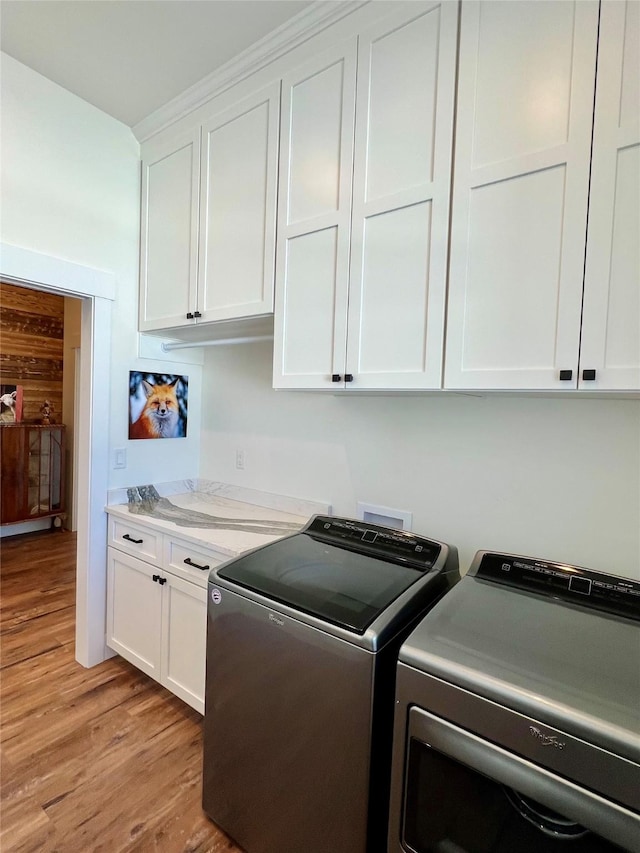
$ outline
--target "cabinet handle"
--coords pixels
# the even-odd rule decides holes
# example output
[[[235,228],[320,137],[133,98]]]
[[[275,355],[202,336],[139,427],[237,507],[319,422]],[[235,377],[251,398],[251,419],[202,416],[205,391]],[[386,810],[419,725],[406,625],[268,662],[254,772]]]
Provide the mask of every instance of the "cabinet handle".
[[[158,577],[158,582],[160,585],[164,585],[167,581],[167,579],[162,577]]]
[[[153,582],[159,582],[160,580],[160,576],[156,574],[155,573],[152,577]]]
[[[190,312],[187,312],[186,317],[188,319],[193,319],[194,317],[194,313]]]
[[[584,369],[582,373],[582,379],[588,381],[592,381],[596,379],[596,369]]]
[[[559,375],[559,379],[562,381],[572,380],[573,371],[571,370],[560,370]]]
[[[199,318],[203,315],[197,310],[196,310],[193,315],[195,318]]]
[[[200,565],[195,563],[189,558],[184,559],[184,563],[190,566],[202,571],[206,571],[210,569],[210,565]]]
[[[342,380],[342,378],[340,374],[333,374],[331,378],[331,381],[335,383],[343,381]]]
[[[352,374],[348,373],[346,373],[344,378],[345,382],[353,382],[354,378]]]
[[[142,539],[134,539],[128,534],[126,534],[122,536],[123,539],[135,544],[142,544],[144,540]]]

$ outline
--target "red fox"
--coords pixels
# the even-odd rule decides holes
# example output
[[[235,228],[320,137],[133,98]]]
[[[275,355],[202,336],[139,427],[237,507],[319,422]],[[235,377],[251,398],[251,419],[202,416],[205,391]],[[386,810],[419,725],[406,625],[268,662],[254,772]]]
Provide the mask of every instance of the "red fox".
[[[179,415],[178,402],[176,391],[176,385],[180,380],[179,376],[174,381],[166,385],[154,385],[142,379],[142,387],[146,397],[143,409],[139,417],[129,428],[129,439],[168,438],[173,438],[178,436]]]

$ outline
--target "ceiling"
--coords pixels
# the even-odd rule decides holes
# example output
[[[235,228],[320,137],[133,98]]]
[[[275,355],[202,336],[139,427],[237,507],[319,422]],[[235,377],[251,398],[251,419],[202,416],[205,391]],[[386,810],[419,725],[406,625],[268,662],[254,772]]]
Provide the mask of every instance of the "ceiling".
[[[0,47],[4,52],[129,126],[134,125],[296,15],[310,4],[310,0],[0,0]]]

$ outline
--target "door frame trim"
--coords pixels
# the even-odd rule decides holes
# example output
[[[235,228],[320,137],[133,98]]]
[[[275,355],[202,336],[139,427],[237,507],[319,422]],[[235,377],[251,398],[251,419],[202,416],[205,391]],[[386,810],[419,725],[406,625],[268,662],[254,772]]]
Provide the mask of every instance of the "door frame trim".
[[[79,402],[79,422],[77,426],[78,458],[78,526],[76,584],[75,656],[80,664],[88,668],[115,654],[106,646],[106,582],[107,526],[104,508],[107,502],[109,465],[109,401],[111,349],[111,313],[116,291],[115,274],[0,242],[0,276],[7,282],[64,296],[82,298],[81,347],[81,370],[80,385],[85,390]]]

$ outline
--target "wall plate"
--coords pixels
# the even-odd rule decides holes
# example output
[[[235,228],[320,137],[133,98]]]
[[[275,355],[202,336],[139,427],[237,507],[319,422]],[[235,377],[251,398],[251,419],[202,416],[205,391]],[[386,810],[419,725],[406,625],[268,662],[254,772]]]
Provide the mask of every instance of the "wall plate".
[[[364,521],[397,529],[410,530],[412,526],[412,512],[362,502],[358,502],[356,517]]]

